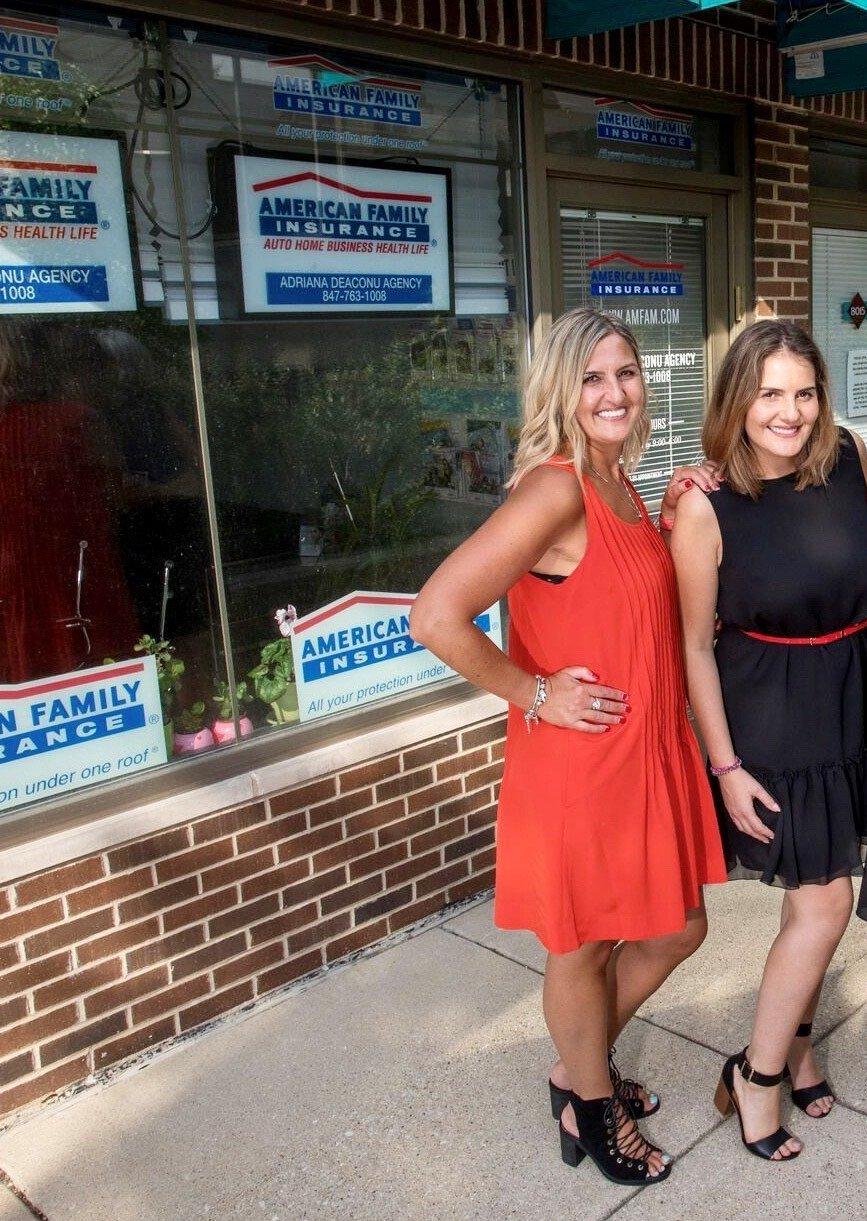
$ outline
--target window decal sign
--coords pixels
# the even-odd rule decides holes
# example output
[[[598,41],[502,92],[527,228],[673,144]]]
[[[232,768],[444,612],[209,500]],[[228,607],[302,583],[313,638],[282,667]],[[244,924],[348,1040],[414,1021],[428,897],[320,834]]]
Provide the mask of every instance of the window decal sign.
[[[0,74],[35,79],[59,81],[61,77],[60,66],[55,56],[59,33],[58,27],[54,24],[15,19],[3,15],[0,19]]]
[[[0,314],[60,313],[135,310],[137,303],[119,142],[115,139],[8,130],[0,134]]]
[[[274,69],[273,103],[275,110],[308,116],[413,127],[419,127],[422,122],[422,84],[357,71],[315,53],[269,60],[269,67]]]
[[[593,297],[680,296],[684,295],[683,273],[685,264],[672,262],[658,262],[648,261],[620,251],[614,251],[588,261],[587,265],[590,271],[590,292]]]
[[[238,252],[244,313],[447,313],[453,310],[449,174],[444,170],[420,170],[233,153]],[[230,268],[217,276],[222,298],[237,295],[237,274]],[[219,173],[214,178],[219,207]]]
[[[150,656],[0,688],[0,811],[37,799],[87,786],[101,779],[115,778],[166,762],[167,754],[155,659]]]
[[[292,647],[301,721],[316,719],[454,676],[455,672],[409,636],[409,614],[416,595],[357,591],[294,621]],[[502,648],[501,618],[498,605],[478,616],[475,622],[498,647]]]
[[[610,98],[599,98],[595,100],[596,110],[596,137],[602,140],[672,149],[689,152],[694,152],[696,148],[693,119],[690,115],[666,110],[640,102],[628,102]]]

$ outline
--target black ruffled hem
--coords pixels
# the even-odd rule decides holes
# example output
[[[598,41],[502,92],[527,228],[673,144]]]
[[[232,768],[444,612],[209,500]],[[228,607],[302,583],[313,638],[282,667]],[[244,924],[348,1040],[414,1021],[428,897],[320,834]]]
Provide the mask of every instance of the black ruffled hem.
[[[745,760],[744,767],[773,795],[780,807],[779,815],[756,803],[756,813],[775,835],[768,845],[738,831],[725,809],[718,782],[711,776],[729,878],[736,879],[756,878],[766,884],[791,889],[814,884],[824,885],[842,876],[865,877],[856,909],[859,916],[867,921],[867,816],[867,749],[854,758],[812,765],[802,769],[774,772]]]

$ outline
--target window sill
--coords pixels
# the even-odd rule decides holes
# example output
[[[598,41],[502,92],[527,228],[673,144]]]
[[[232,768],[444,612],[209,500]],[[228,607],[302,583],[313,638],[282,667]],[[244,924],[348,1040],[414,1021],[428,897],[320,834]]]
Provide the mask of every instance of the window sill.
[[[507,709],[503,700],[457,681],[444,684],[440,699],[432,704],[429,690],[420,708],[421,696],[408,697],[390,717],[383,719],[381,706],[349,722],[336,720],[324,742],[321,723],[241,743],[229,749],[162,769],[154,774],[142,773],[130,780],[11,812],[0,824],[0,884],[52,868],[122,843],[234,806],[261,799],[309,781],[500,715]],[[305,748],[311,737],[305,730],[316,730],[316,741]]]

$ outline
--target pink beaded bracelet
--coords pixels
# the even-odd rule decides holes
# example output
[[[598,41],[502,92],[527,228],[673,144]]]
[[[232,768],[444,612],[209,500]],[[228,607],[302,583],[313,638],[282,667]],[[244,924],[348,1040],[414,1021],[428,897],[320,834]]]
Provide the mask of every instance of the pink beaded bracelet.
[[[726,765],[720,767],[710,766],[710,771],[716,778],[733,772],[739,769],[742,765],[742,761],[739,757],[735,755],[733,761]]]
[[[661,512],[658,519],[659,527],[662,531],[671,532],[674,527],[674,519],[665,517]]]

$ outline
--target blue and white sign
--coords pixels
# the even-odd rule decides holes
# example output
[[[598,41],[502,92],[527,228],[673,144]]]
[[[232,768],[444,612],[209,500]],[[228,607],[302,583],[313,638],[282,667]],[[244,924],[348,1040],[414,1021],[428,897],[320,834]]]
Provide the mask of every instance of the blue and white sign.
[[[316,719],[452,677],[454,672],[409,635],[409,614],[416,595],[357,591],[295,621],[291,638],[301,721]],[[497,646],[502,648],[501,616],[497,605],[477,617],[476,623]]]
[[[135,310],[137,305],[119,144],[114,139],[7,130],[0,133],[0,314],[72,313]]]
[[[595,297],[667,297],[684,295],[684,263],[648,261],[620,251],[613,251],[607,254],[588,261],[591,295]]]
[[[60,67],[56,57],[56,51],[59,34],[58,28],[55,24],[17,19],[10,16],[0,15],[0,74],[34,79],[57,81],[61,79]]]
[[[666,110],[641,102],[627,102],[609,98],[598,98],[596,102],[596,133],[599,140],[669,149],[685,152],[695,152],[694,120],[690,115]]]
[[[270,60],[269,65],[275,72],[273,91],[274,108],[281,112],[308,117],[337,119],[344,121],[395,125],[405,127],[420,127],[422,120],[422,87],[419,83],[358,71],[317,54],[304,54]]]
[[[289,312],[446,312],[451,310],[451,284],[448,177],[440,171],[408,171],[370,166],[354,166],[237,154],[234,159],[244,302],[246,313]]]
[[[0,687],[0,810],[6,810],[34,799],[84,787],[99,780],[115,778],[166,762],[167,755],[155,659],[148,657],[92,668],[29,683]]]

